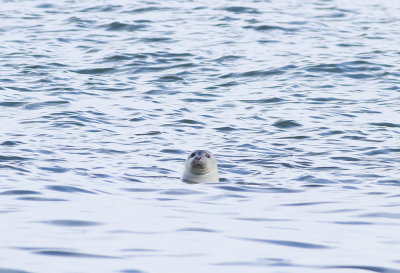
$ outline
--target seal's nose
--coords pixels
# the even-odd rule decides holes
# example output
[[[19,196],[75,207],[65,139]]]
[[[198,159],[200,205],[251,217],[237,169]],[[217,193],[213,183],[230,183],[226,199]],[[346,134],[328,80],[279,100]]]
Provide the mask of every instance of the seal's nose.
[[[196,156],[195,158],[198,162],[202,157],[201,156]]]

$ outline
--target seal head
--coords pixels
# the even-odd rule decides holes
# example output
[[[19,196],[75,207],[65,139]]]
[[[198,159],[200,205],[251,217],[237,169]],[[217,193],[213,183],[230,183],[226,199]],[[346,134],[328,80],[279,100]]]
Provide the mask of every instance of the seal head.
[[[204,150],[197,150],[191,153],[190,153],[186,161],[184,173],[181,179],[186,182],[198,183],[215,182],[219,182],[217,162],[214,156],[211,152]]]

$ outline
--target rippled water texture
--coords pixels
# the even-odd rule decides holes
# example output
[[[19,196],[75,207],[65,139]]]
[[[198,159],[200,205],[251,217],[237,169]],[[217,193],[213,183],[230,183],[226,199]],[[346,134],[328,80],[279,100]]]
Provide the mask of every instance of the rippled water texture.
[[[0,12],[0,133],[0,273],[91,272],[147,273],[152,272],[368,272],[400,273],[400,144],[399,75],[400,3],[388,0],[242,1],[27,1],[2,1]],[[196,185],[182,183],[180,179],[186,155],[196,148],[208,148],[218,158],[221,183]]]

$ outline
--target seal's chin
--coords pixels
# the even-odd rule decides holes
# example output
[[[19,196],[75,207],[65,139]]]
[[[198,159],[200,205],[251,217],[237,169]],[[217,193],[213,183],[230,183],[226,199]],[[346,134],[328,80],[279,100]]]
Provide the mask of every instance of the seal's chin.
[[[190,166],[194,169],[205,169],[206,167],[207,166],[199,163],[194,163]]]
[[[208,172],[208,168],[207,164],[205,164],[201,162],[191,162],[191,164],[189,164],[188,169],[191,173],[200,175]]]

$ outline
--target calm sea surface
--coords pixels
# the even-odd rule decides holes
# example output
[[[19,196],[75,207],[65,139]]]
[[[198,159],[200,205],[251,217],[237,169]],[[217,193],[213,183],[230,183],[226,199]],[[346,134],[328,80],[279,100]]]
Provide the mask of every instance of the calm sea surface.
[[[59,273],[108,272],[131,273],[221,272],[332,273],[359,272],[400,273],[400,1],[361,0],[181,1],[92,1],[1,1],[0,20],[0,273]],[[180,179],[187,154],[197,148],[208,149],[215,154],[219,163],[221,182],[216,184],[184,184]]]

